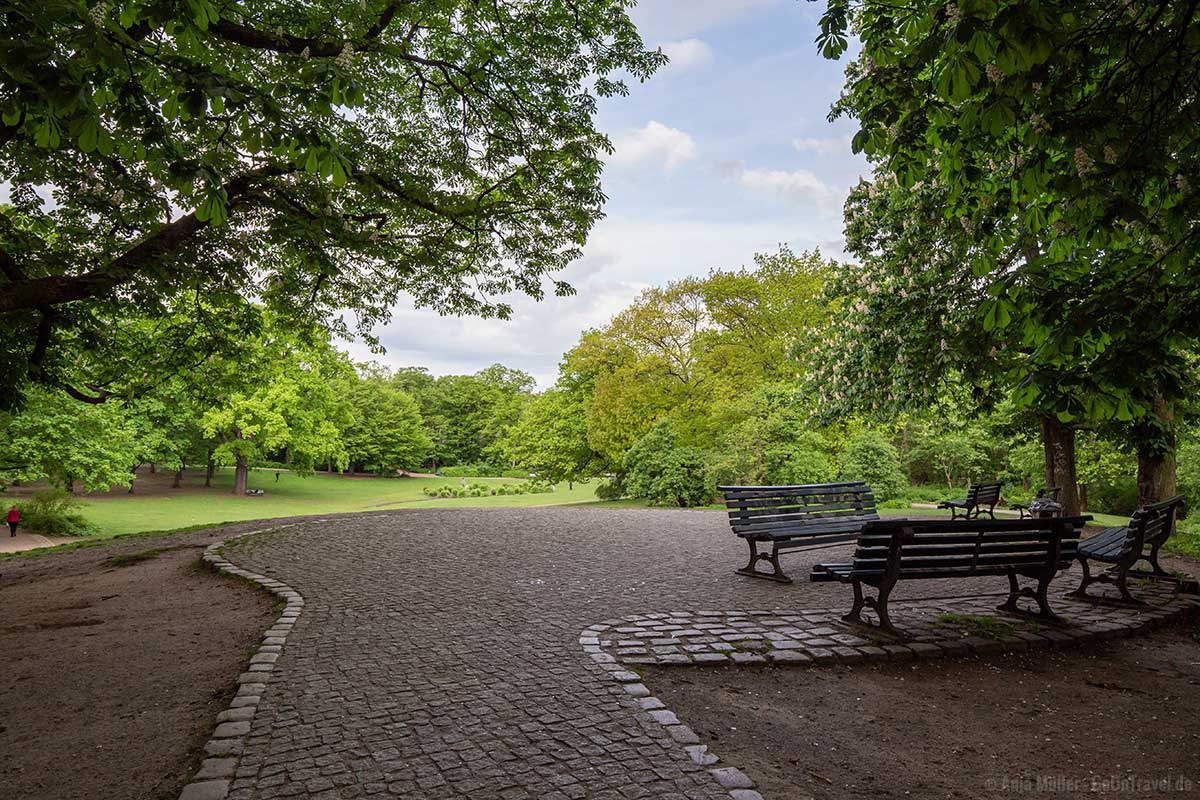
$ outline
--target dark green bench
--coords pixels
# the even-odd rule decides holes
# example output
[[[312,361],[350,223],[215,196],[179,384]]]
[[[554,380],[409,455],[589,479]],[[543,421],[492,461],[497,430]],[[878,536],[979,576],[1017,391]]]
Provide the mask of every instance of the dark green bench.
[[[972,520],[884,520],[866,523],[857,539],[857,546],[851,562],[814,565],[810,577],[812,581],[835,581],[852,584],[854,592],[853,608],[843,619],[862,624],[861,612],[865,605],[876,610],[881,630],[897,633],[889,618],[888,599],[898,581],[922,579],[954,579],[988,576],[1008,576],[1010,588],[1008,598],[999,608],[1011,612],[1021,612],[1016,600],[1024,596],[1035,600],[1042,618],[1057,620],[1047,601],[1048,585],[1058,572],[1069,568],[1075,558],[1079,534],[1088,517],[1064,517],[1040,519],[988,521]],[[1018,586],[1018,576],[1037,580],[1036,588]],[[864,597],[862,584],[877,588],[877,597]]]
[[[1174,532],[1176,517],[1185,504],[1184,497],[1177,495],[1135,511],[1127,525],[1109,528],[1079,544],[1077,556],[1083,570],[1082,583],[1071,595],[1084,598],[1092,598],[1086,591],[1089,584],[1101,582],[1115,584],[1123,600],[1135,604],[1141,604],[1128,591],[1127,578],[1138,561],[1145,560],[1151,567],[1150,575],[1161,576],[1170,575],[1158,563],[1158,551]],[[1089,560],[1113,565],[1106,573],[1093,576],[1088,565]]]
[[[870,487],[863,481],[827,484],[774,486],[717,486],[724,494],[732,531],[749,544],[750,558],[746,566],[737,570],[738,574],[789,583],[793,580],[782,571],[778,559],[781,552],[790,549],[846,543],[855,539],[865,523],[879,519]],[[755,566],[761,559],[769,562],[774,570],[769,573],[758,571]],[[770,547],[769,552],[759,552],[759,544]]]
[[[964,519],[979,518],[981,511],[986,511],[992,519],[995,519],[994,512],[995,505],[999,502],[1003,484],[999,482],[992,483],[974,483],[969,486],[967,496],[961,499],[943,501],[936,506],[940,509],[948,509],[952,511],[952,519],[959,518],[959,511]]]

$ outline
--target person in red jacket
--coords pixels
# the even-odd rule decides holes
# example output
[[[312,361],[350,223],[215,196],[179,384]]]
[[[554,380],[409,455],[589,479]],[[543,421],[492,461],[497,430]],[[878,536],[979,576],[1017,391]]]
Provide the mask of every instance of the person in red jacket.
[[[7,521],[11,532],[11,536],[15,537],[20,518],[20,511],[17,506],[13,505],[7,513]]]

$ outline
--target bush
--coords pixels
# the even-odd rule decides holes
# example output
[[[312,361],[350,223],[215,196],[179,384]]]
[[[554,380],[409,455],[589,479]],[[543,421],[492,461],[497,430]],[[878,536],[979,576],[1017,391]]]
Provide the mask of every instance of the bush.
[[[1179,448],[1177,456],[1177,482],[1179,492],[1193,502],[1200,500],[1200,443],[1190,443]]]
[[[697,449],[678,445],[678,436],[668,419],[658,423],[627,452],[624,462],[627,473],[626,489],[631,496],[644,499],[655,505],[695,506],[708,504],[713,498],[714,490],[707,480],[703,452]]]
[[[1092,512],[1112,514],[1122,516],[1130,515],[1136,509],[1138,501],[1138,492],[1136,478],[1127,477],[1111,481],[1102,481],[1093,486],[1088,486],[1087,500],[1088,510]]]
[[[595,490],[596,496],[601,500],[609,501],[622,499],[628,495],[625,485],[625,477],[622,473],[618,475],[612,475],[600,481]]]
[[[906,488],[907,481],[901,468],[898,450],[879,433],[872,431],[865,431],[852,438],[842,455],[841,476],[843,480],[864,480],[872,489],[877,502],[881,504],[901,496]]]
[[[30,532],[48,536],[82,536],[91,532],[91,527],[79,511],[79,503],[74,497],[65,492],[53,490],[44,490],[34,494],[30,500],[17,504],[21,512],[20,526]]]
[[[476,482],[469,483],[465,486],[449,484],[436,487],[423,487],[423,494],[433,498],[457,498],[495,496],[507,496],[553,492],[553,486],[546,482],[537,480],[493,486]]]

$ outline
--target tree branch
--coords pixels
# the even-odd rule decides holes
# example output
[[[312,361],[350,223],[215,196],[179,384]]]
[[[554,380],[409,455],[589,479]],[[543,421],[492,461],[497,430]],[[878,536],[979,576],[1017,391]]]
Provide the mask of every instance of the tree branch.
[[[177,248],[209,225],[209,221],[200,221],[194,211],[163,227],[102,267],[79,275],[57,275],[11,283],[0,297],[0,314],[15,311],[50,306],[102,295],[131,280],[144,268]],[[263,178],[284,174],[290,170],[274,167],[265,167],[233,179],[223,186],[230,211]]]

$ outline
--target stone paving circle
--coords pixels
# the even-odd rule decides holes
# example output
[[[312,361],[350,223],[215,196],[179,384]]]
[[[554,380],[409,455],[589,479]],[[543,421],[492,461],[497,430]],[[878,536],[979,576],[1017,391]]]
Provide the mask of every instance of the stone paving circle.
[[[724,515],[707,512],[559,508],[409,511],[274,526],[208,547],[203,559],[214,568],[259,584],[286,603],[244,672],[230,707],[219,715],[202,764],[179,800],[370,797],[626,800],[630,798],[762,800],[749,775],[726,764],[643,683],[637,669],[643,665],[758,665],[801,666],[990,653],[1133,635],[1200,607],[1194,580],[1138,580],[1134,592],[1148,604],[1137,607],[1065,598],[1078,581],[1075,569],[1054,583],[1052,605],[1067,621],[1056,625],[996,611],[1005,591],[998,580],[925,581],[916,596],[894,595],[893,619],[904,635],[896,639],[842,620],[850,594],[833,584],[776,584],[734,576],[742,544],[729,534]],[[836,548],[791,559],[788,569],[799,574],[806,562],[838,560]]]

